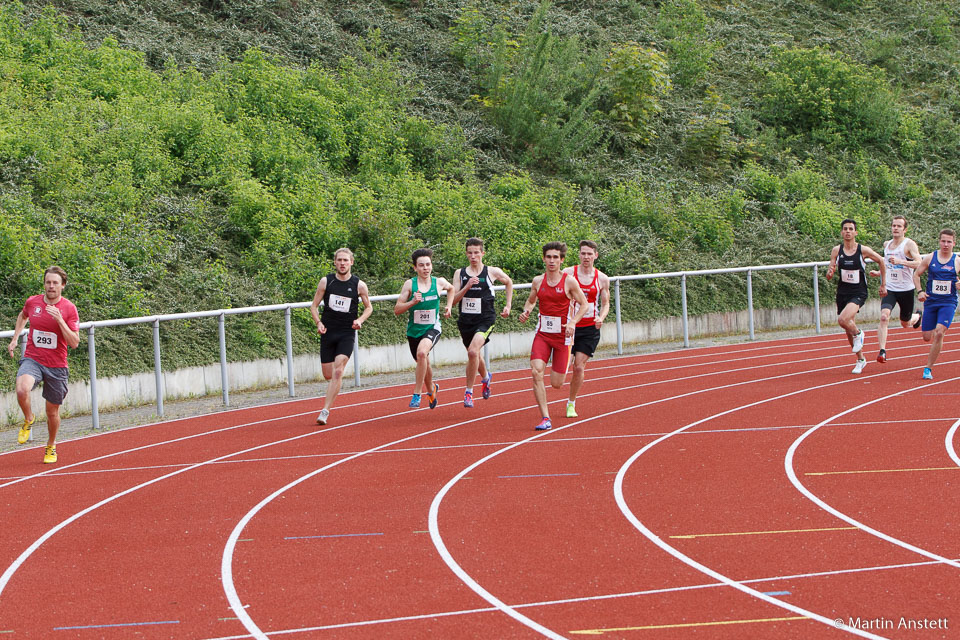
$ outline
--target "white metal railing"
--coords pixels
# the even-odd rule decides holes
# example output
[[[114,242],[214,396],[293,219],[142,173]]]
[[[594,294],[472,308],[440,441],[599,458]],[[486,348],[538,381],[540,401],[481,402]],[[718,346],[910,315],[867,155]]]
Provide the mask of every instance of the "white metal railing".
[[[229,386],[226,351],[225,318],[229,315],[240,315],[284,310],[287,375],[289,395],[294,398],[293,355],[291,321],[292,309],[309,308],[311,302],[301,302],[229,309],[225,309],[84,322],[79,325],[80,330],[87,330],[92,421],[95,429],[99,429],[95,341],[96,329],[139,324],[153,324],[154,366],[158,416],[164,416],[164,396],[160,344],[160,322],[218,317],[219,350],[223,405],[229,406]],[[813,280],[813,317],[817,333],[820,331],[818,267],[829,265],[828,261],[814,262],[644,274],[610,277],[613,289],[618,354],[623,354],[623,337],[621,307],[621,282],[657,279],[680,278],[683,337],[684,348],[689,346],[687,285],[687,277],[723,274],[746,273],[749,339],[755,339],[752,272],[808,268],[812,268]],[[355,385],[360,386],[359,333],[356,333],[353,357]],[[399,294],[370,296],[371,303],[398,300]],[[0,339],[13,337],[13,330],[0,331]],[[514,285],[515,290],[530,289],[531,283]],[[489,354],[485,347],[485,357],[489,364]],[[504,290],[501,285],[494,290]]]

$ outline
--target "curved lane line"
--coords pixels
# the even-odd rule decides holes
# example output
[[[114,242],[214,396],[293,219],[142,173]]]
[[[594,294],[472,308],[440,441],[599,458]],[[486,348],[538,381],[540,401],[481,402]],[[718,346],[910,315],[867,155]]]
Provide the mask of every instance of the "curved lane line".
[[[957,420],[952,426],[945,437],[945,443],[948,454],[953,462],[958,466],[960,466],[960,459],[953,443],[954,440],[960,426],[960,420]]]
[[[631,511],[623,495],[623,482],[626,472],[638,458],[659,443],[692,427],[730,413],[787,397],[850,382],[902,373],[900,370],[867,376],[861,376],[840,382],[816,386],[751,403],[713,415],[682,427],[653,441],[641,449],[628,459],[618,472],[614,485],[615,498],[624,516],[646,537],[669,554],[696,569],[730,586],[776,606],[806,615],[833,628],[837,628],[834,620],[803,609],[792,604],[772,597],[721,574],[696,561],[665,542],[642,523]],[[875,638],[883,638],[864,631],[844,626],[842,630],[864,637]],[[943,559],[949,564],[954,564],[953,560]],[[913,388],[904,392],[917,390]]]
[[[241,532],[253,517],[267,504],[301,482],[339,464],[376,451],[389,446],[464,424],[480,421],[493,417],[529,410],[528,406],[482,417],[444,427],[389,443],[361,452],[312,472],[279,489],[259,503],[239,521],[228,540],[223,552],[221,566],[221,581],[232,610],[248,631],[253,637],[262,639],[267,637],[243,606],[236,589],[232,574],[232,559],[236,544]],[[497,599],[469,577],[453,560],[448,554],[450,561],[444,559],[453,572],[472,589],[501,611],[549,637],[553,632],[514,610]],[[500,453],[519,445],[556,432],[571,426],[594,419],[595,417],[569,424],[510,445],[481,460],[475,466]],[[657,381],[628,386],[617,390],[621,391],[677,381],[675,380]],[[775,366],[781,366],[785,363],[771,363],[738,369],[728,369],[722,373],[728,373],[746,370],[754,370],[760,367]],[[800,372],[793,372],[787,375],[775,376],[769,379],[792,377],[800,373],[818,372],[832,370],[835,366]],[[435,538],[431,528],[431,537],[443,557],[444,551],[439,548],[445,545],[440,537]],[[593,380],[603,380],[612,379],[638,374],[632,373],[597,378]],[[793,363],[822,360],[828,358],[832,360],[835,356],[832,355],[797,361]],[[683,378],[685,380],[718,375],[714,372],[706,374],[700,374]],[[704,390],[705,391],[752,383],[752,380]],[[673,399],[675,397],[670,397],[637,405],[644,406]],[[463,477],[473,467],[469,467],[451,482]],[[606,393],[610,390],[581,395],[583,397]],[[565,401],[561,399],[549,403],[556,404]],[[624,410],[619,410],[603,415],[612,415]],[[527,389],[508,393],[530,392]],[[729,361],[745,360],[750,358],[737,358]],[[433,505],[431,505],[431,519],[434,512]],[[673,367],[665,370],[675,370],[681,367]],[[712,364],[720,364],[727,361],[720,361]],[[697,391],[687,395],[703,392]],[[435,496],[435,503],[439,505]]]
[[[439,532],[438,517],[440,503],[456,483],[482,464],[503,453],[519,446],[583,423],[665,402],[714,391],[768,381],[795,377],[799,372],[793,371],[786,374],[738,382],[694,391],[651,401],[590,417],[535,435],[494,452],[480,459],[461,471],[448,482],[435,497],[430,508],[428,521],[431,538],[440,556],[452,571],[471,589],[500,611],[548,637],[563,638],[517,611],[486,590],[459,565],[447,548]],[[722,582],[777,605],[833,625],[833,621],[773,598],[741,584],[687,558],[693,565]],[[653,441],[632,457],[617,474],[617,482],[622,484],[622,474],[629,464],[652,446],[691,427],[719,416],[775,399],[772,398],[729,410],[690,424]],[[673,556],[679,553],[647,530],[651,539]],[[642,532],[645,528],[629,511],[625,504],[618,500],[622,511],[626,508],[625,514]],[[861,376],[837,384],[843,384],[885,375],[892,375],[900,372],[894,371],[870,376]],[[785,394],[779,398],[806,392],[812,389],[828,387],[838,383],[831,383]],[[804,371],[804,374],[836,370],[836,365],[824,368]],[[878,638],[867,633],[864,637]],[[782,366],[789,363],[778,363]]]
[[[960,562],[929,551],[884,533],[859,521],[831,506],[810,491],[797,477],[794,467],[794,459],[796,451],[805,439],[827,424],[838,418],[881,401],[930,388],[932,386],[960,380],[960,376],[913,388],[907,389],[879,398],[866,402],[830,417],[811,428],[795,440],[788,450],[784,460],[784,467],[787,475],[791,482],[798,491],[823,510],[848,523],[868,533],[885,541],[941,563],[960,569]],[[955,430],[959,422],[950,430]]]

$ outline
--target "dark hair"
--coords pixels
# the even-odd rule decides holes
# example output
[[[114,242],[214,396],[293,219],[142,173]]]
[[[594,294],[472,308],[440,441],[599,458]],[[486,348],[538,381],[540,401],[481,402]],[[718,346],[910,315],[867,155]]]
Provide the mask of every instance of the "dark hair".
[[[940,231],[938,237],[947,234],[945,235],[949,235],[952,237],[956,240],[956,233],[953,229],[949,228],[945,228]]]
[[[892,221],[895,220],[899,219],[903,220],[905,230],[907,228],[908,224],[908,222],[905,216],[901,214],[900,214],[893,216]]]
[[[581,240],[579,244],[579,248],[588,247],[592,249],[595,253],[599,254],[598,246],[596,242],[589,240]]]
[[[45,270],[44,275],[44,281],[47,274],[53,273],[59,275],[61,279],[62,285],[67,285],[67,275],[64,269],[56,265],[52,265]]]
[[[432,259],[433,254],[433,250],[428,248],[421,248],[413,252],[411,260],[414,266],[416,266],[418,259],[422,257],[428,257]]]
[[[857,229],[857,225],[856,221],[850,218],[847,218],[842,221],[840,226],[842,231],[842,229],[845,225],[849,223],[853,224],[855,230]]]
[[[549,250],[554,250],[559,251],[561,259],[565,258],[567,250],[567,247],[565,243],[557,241],[547,243],[542,247],[543,257]]]
[[[483,241],[479,238],[475,237],[472,237],[467,239],[465,244],[465,248],[468,248],[472,246],[479,246],[483,251],[484,245]]]

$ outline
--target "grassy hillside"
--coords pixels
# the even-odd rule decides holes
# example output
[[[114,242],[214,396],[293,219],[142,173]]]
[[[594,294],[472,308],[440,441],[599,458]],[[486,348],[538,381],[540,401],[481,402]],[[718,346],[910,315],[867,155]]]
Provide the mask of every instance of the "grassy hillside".
[[[463,238],[473,233],[488,238],[488,261],[505,266],[521,281],[538,269],[538,245],[547,239],[591,237],[601,242],[601,266],[610,274],[823,259],[844,216],[860,221],[862,241],[877,246],[895,212],[909,216],[912,236],[930,250],[938,228],[960,223],[960,86],[957,79],[959,13],[954,3],[932,1],[708,2],[704,0],[539,2],[393,1],[314,2],[290,0],[104,3],[94,0],[63,0],[10,6],[0,16],[0,273],[0,323],[10,327],[24,297],[37,291],[43,265],[59,261],[74,275],[68,293],[85,319],[308,299],[334,248],[346,243],[358,251],[357,270],[376,293],[397,291],[409,250],[424,243],[437,249],[437,271],[447,274],[459,265]],[[149,344],[134,330],[104,334],[102,373],[150,368]],[[281,354],[280,333],[263,319],[232,322],[231,357]],[[741,284],[733,279],[691,283],[694,312],[742,305]],[[637,285],[628,311],[634,318],[677,312],[671,285]],[[759,277],[755,297],[760,305],[787,304],[806,283],[805,275]],[[182,327],[168,331],[167,367],[215,358],[196,339],[184,344]],[[365,339],[394,340],[401,324],[383,313]],[[305,315],[298,318],[298,350],[317,348]],[[212,338],[216,325],[187,328]]]

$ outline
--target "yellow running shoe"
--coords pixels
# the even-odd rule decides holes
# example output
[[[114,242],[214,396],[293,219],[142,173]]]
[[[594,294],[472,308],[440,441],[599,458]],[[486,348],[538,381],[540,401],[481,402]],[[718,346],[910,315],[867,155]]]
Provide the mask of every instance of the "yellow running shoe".
[[[35,422],[36,418],[34,415],[34,418],[28,421],[25,418],[23,424],[19,431],[17,440],[18,444],[24,444],[30,440],[31,432],[31,425]]]
[[[566,418],[574,418],[578,417],[575,407],[575,403],[567,402],[566,409]]]
[[[58,458],[55,445],[53,446],[45,446],[45,452],[43,462],[47,464],[57,463]]]

